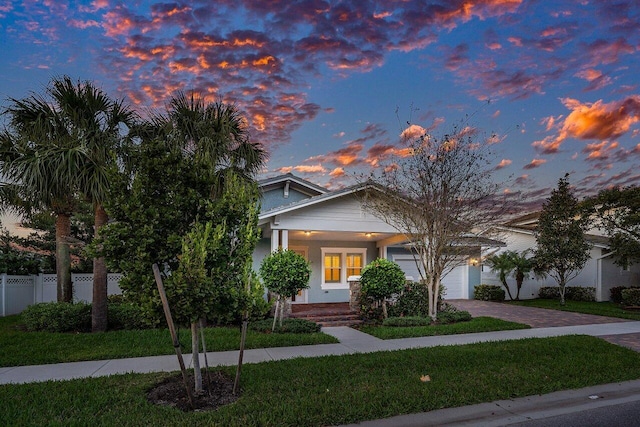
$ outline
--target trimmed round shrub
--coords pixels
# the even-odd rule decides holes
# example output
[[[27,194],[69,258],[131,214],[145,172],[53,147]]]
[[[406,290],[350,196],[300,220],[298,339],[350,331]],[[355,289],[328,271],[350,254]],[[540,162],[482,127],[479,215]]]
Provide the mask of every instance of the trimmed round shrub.
[[[482,284],[474,287],[474,299],[478,300],[487,301],[498,301],[500,302],[505,300],[505,290],[501,286],[495,285],[490,285]]]
[[[308,261],[302,256],[291,250],[278,249],[262,260],[259,272],[264,284],[270,291],[278,294],[284,297],[290,297],[299,291],[308,288],[311,271]]]
[[[29,306],[22,312],[21,317],[28,331],[42,331],[59,333],[64,332],[91,332],[91,304],[83,303],[50,302],[48,303],[40,303]]]
[[[431,319],[426,317],[412,316],[407,317],[390,317],[384,320],[382,324],[383,326],[396,327],[405,327],[426,326],[430,325]]]
[[[640,288],[628,288],[630,289],[625,289],[621,291],[622,297],[622,303],[626,306],[636,307],[640,307]]]
[[[364,295],[375,300],[382,300],[390,297],[394,294],[400,292],[406,281],[405,275],[401,268],[395,262],[380,258],[373,261],[363,268],[361,275],[361,290]]]
[[[309,333],[316,333],[320,331],[321,326],[311,321],[304,319],[288,318],[282,320],[282,324],[280,327],[280,322],[276,322],[275,333],[296,333],[300,334]],[[251,330],[264,333],[272,333],[273,319],[266,319],[248,323],[248,328]]]

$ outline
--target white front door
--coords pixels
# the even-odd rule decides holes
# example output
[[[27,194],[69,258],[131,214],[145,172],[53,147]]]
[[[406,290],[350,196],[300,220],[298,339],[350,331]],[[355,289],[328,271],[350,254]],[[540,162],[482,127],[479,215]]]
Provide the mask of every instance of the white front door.
[[[306,289],[300,291],[292,297],[292,304],[308,303],[308,298],[307,291]],[[308,248],[299,246],[289,246],[288,249],[304,257],[304,259],[308,261]]]

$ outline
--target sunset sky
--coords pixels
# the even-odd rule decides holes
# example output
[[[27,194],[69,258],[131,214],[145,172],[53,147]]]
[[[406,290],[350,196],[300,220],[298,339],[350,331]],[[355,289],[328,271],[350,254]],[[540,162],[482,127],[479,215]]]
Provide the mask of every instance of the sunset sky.
[[[253,140],[262,142],[271,156],[261,178],[289,172],[316,183],[336,188],[353,183],[353,174],[368,172],[401,145],[400,133],[426,130],[438,136],[462,120],[476,129],[478,139],[494,134],[495,178],[503,184],[501,190],[524,201],[523,211],[538,206],[567,171],[580,196],[614,185],[640,184],[640,3],[636,0],[395,0],[363,1],[285,0],[206,0],[177,2],[131,1],[0,0],[0,105],[6,106],[8,97],[23,98],[31,91],[42,92],[51,77],[63,75],[94,81],[113,97],[124,98],[143,114],[162,107],[175,90],[194,90],[237,104],[249,119]]]

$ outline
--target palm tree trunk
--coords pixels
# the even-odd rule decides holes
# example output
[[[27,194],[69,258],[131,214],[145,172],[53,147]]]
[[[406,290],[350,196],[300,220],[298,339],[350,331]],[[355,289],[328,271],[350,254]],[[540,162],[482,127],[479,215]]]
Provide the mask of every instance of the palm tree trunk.
[[[92,332],[102,332],[106,331],[108,326],[107,303],[107,270],[104,257],[93,259],[93,287],[92,310]],[[108,216],[102,205],[97,204],[95,208],[95,215],[94,236],[98,237],[100,230],[108,222]]]
[[[513,300],[513,298],[508,285],[506,281],[506,279],[502,279],[501,281],[503,285],[506,290],[510,300]]]
[[[56,232],[56,263],[57,285],[57,298],[58,302],[72,302],[73,298],[73,293],[71,277],[71,264],[68,238],[71,233],[71,228],[70,215],[66,214],[58,214],[56,220],[55,226]]]

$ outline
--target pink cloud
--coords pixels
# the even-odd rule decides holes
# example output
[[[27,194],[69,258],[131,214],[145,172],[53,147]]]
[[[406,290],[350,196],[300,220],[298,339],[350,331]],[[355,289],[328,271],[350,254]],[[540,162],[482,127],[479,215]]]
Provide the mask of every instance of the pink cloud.
[[[346,174],[343,168],[339,167],[334,169],[328,174],[332,177],[335,178],[346,176],[344,175]]]
[[[512,161],[509,159],[502,159],[496,167],[497,170],[502,169],[510,165],[511,165]]]
[[[571,112],[560,126],[559,134],[554,137],[550,136],[531,144],[540,152],[546,154],[558,152],[562,143],[568,138],[587,140],[596,140],[615,139],[630,131],[631,126],[640,121],[640,96],[633,95],[621,100],[605,103],[601,100],[594,103],[582,103],[576,99],[566,98],[560,100]]]
[[[301,165],[297,166],[294,166],[293,169],[294,170],[301,173],[325,173],[327,170],[321,165]]]
[[[93,20],[81,21],[83,20],[81,20],[72,19],[68,21],[68,23],[71,27],[82,29],[84,29],[92,27],[100,27],[100,25],[97,21]]]
[[[427,133],[427,130],[421,126],[412,124],[405,129],[401,132],[400,137],[403,140],[415,140],[423,136]]]
[[[592,68],[588,68],[579,72],[574,75],[578,77],[588,81],[589,85],[584,89],[587,91],[597,90],[607,86],[611,84],[612,80],[609,76],[605,75],[600,71]]]
[[[547,160],[543,159],[533,159],[532,161],[523,167],[523,169],[528,170],[534,169],[539,167],[547,162]]]
[[[619,62],[621,55],[627,55],[634,54],[637,50],[621,37],[614,41],[599,39],[591,43],[584,46],[589,58],[588,66],[594,67],[604,64],[610,64]]]

